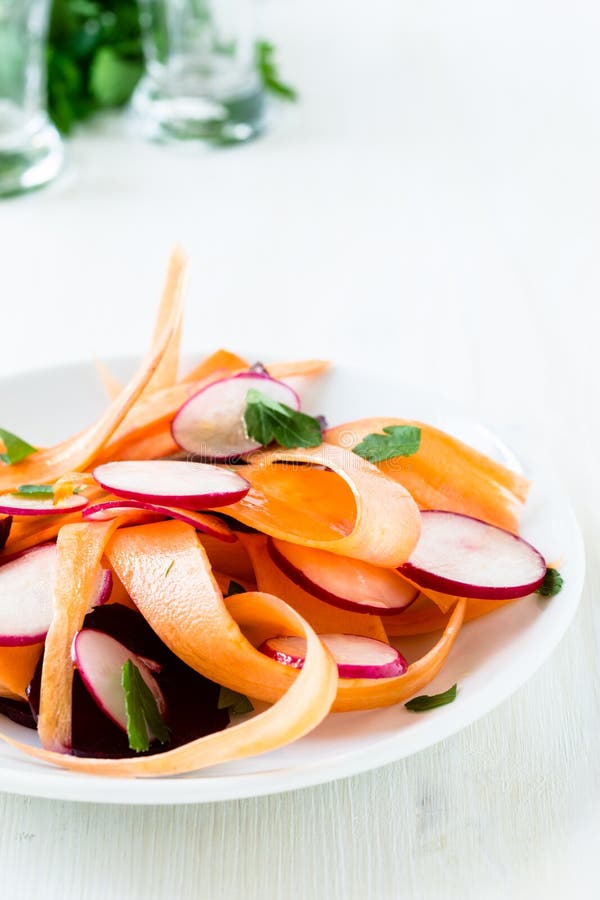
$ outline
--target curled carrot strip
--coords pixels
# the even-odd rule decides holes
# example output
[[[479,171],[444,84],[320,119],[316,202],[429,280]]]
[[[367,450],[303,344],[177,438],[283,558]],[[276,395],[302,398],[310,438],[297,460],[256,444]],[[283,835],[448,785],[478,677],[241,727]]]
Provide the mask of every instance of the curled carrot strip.
[[[399,484],[386,477],[372,464],[342,448],[327,443],[315,448],[271,451],[256,456],[253,465],[245,468],[244,476],[252,485],[250,492],[240,502],[227,506],[228,515],[270,536],[366,561],[380,566],[394,568],[408,559],[417,542],[420,532],[420,513],[410,494]],[[275,465],[285,463],[305,463],[327,467],[331,472],[294,465]]]
[[[298,376],[314,376],[322,374],[330,368],[330,362],[326,360],[314,359],[307,360],[269,363],[266,367],[268,372],[273,378],[280,379],[290,378]]]
[[[81,523],[64,526],[59,533],[57,543],[57,565],[54,595],[54,608],[53,619],[46,638],[41,680],[38,734],[43,747],[61,753],[68,752],[71,740],[73,665],[71,657],[71,649],[74,636],[82,627],[84,618],[91,607],[102,556],[108,540],[119,524],[119,519],[102,523]]]
[[[444,629],[449,619],[449,614],[445,614],[427,597],[423,594],[405,613],[394,616],[387,617],[385,624],[387,635],[392,636],[405,636],[425,634]],[[499,608],[517,601],[513,600],[498,601],[466,599],[464,622],[469,622],[494,612]],[[456,603],[459,598],[453,598]]]
[[[403,485],[411,494],[419,506],[426,509],[439,509],[471,515],[517,533],[519,516],[527,494],[529,483],[527,479],[442,431],[426,424],[410,420],[385,418],[370,418],[343,424],[326,432],[326,440],[353,449],[367,434],[381,432],[385,426],[412,425],[421,428],[420,449],[410,457],[399,457],[378,463],[378,468],[390,478]]]
[[[202,380],[210,376],[218,375],[220,377],[224,377],[249,368],[249,364],[243,359],[237,355],[225,349],[219,349],[196,365],[182,380],[186,382],[193,382]]]

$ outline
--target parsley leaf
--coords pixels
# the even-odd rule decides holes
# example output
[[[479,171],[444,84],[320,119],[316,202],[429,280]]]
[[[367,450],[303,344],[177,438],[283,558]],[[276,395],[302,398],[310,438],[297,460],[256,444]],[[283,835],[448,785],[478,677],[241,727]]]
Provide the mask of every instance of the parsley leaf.
[[[353,449],[354,453],[371,462],[375,463],[401,456],[410,456],[416,453],[420,447],[421,429],[415,426],[402,425],[400,426],[390,426],[383,428],[383,434],[375,433],[369,434],[358,444]]]
[[[247,396],[247,402],[244,419],[248,437],[265,446],[274,441],[286,448],[313,447],[320,445],[322,441],[322,434],[319,422],[312,417],[297,411],[286,405],[272,399],[256,389],[249,389]]]
[[[227,596],[232,596],[238,594],[246,593],[244,586],[233,580],[230,580]]]
[[[18,487],[18,489],[14,492],[16,495],[39,496],[45,496],[43,497],[53,496],[54,492],[54,489],[52,485],[45,485],[25,484]]]
[[[0,460],[9,465],[18,463],[37,450],[37,449],[27,442],[7,430],[0,428],[0,439],[4,444],[5,452],[0,454]]]
[[[277,66],[274,60],[275,49],[274,45],[267,41],[263,40],[258,40],[255,45],[255,54],[256,68],[265,90],[282,99],[289,101],[296,101],[298,98],[297,91],[292,87],[282,82],[278,72]]]
[[[244,695],[221,685],[218,701],[218,709],[228,709],[233,714],[240,715],[251,712],[255,709],[249,699]]]
[[[416,712],[422,712],[451,703],[455,700],[457,693],[457,684],[455,683],[446,691],[442,693],[434,695],[421,695],[413,698],[404,704],[406,709]]]
[[[122,685],[124,690],[127,716],[127,730],[129,747],[137,752],[143,752],[148,750],[150,745],[149,731],[163,744],[169,742],[169,730],[162,718],[155,699],[136,665],[129,658],[122,667]]]
[[[558,570],[551,568],[547,568],[544,580],[536,592],[543,597],[552,597],[559,593],[562,589],[564,583],[563,579]]]

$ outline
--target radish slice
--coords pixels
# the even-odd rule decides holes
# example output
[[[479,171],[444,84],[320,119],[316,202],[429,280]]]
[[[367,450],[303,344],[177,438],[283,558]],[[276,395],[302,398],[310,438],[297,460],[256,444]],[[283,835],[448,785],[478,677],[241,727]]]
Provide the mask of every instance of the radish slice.
[[[0,513],[22,516],[41,516],[62,514],[83,509],[88,505],[88,499],[80,494],[72,494],[62,499],[55,504],[52,496],[36,497],[30,495],[14,493],[0,494]]]
[[[183,405],[173,420],[171,430],[174,441],[184,450],[204,458],[220,461],[245,455],[259,448],[260,444],[248,437],[244,420],[247,394],[250,389],[255,388],[270,398],[296,410],[300,410],[300,400],[297,394],[291,387],[262,373],[248,372],[215,382],[197,393]]]
[[[403,675],[408,667],[408,663],[398,651],[387,643],[363,636],[348,634],[320,634],[319,638],[329,650],[338,666],[338,673],[341,678],[385,678]],[[269,638],[259,648],[261,652],[283,664],[296,668],[302,668],[306,653],[306,642],[304,638],[293,636]]]
[[[112,500],[88,506],[83,513],[83,519],[90,521],[106,521],[117,517],[132,510],[142,510],[154,513],[165,518],[177,519],[191,525],[197,530],[223,541],[232,543],[236,541],[236,536],[225,522],[213,516],[137,500]]]
[[[57,555],[56,544],[45,544],[28,551],[0,567],[0,646],[23,646],[43,641],[52,621],[54,601],[54,584]],[[99,575],[93,605],[101,605],[108,600],[112,590],[113,579],[110,569],[103,569]]]
[[[122,684],[122,667],[129,659],[136,665],[142,677],[155,699],[160,712],[163,716],[166,706],[163,695],[157,682],[142,658],[133,653],[124,645],[106,633],[93,629],[83,629],[76,634],[73,643],[72,654],[73,660],[88,691],[99,707],[110,719],[124,731],[127,732],[127,718],[125,694]],[[149,734],[150,740],[154,736]]]
[[[94,477],[101,486],[115,495],[129,499],[191,509],[225,506],[236,502],[244,497],[250,489],[249,483],[239,475],[226,469],[203,463],[169,460],[150,460],[146,461],[122,461],[107,463],[96,467],[93,472]]]
[[[325,551],[270,538],[267,545],[269,554],[274,563],[296,584],[320,599],[334,606],[356,612],[368,613],[382,616],[398,614],[408,607],[418,596],[419,590],[399,576],[395,570],[383,568],[359,560],[338,556]]]
[[[522,597],[534,592],[541,584],[546,572],[546,562],[540,553],[531,545],[512,533],[469,516],[445,511],[428,510],[421,512],[422,526],[421,536],[409,560],[398,571],[423,588],[467,598],[504,600]]]

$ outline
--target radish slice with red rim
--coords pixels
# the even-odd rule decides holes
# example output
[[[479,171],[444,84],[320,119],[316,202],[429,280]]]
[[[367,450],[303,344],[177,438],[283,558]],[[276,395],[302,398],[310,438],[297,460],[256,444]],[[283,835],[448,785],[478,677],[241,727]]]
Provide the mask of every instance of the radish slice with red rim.
[[[115,495],[128,499],[190,509],[212,508],[232,504],[243,498],[251,487],[244,478],[225,468],[203,463],[174,460],[148,460],[144,461],[120,461],[107,463],[96,467],[93,472],[94,477],[101,486]]]
[[[327,603],[347,610],[384,616],[398,614],[408,607],[418,596],[419,590],[409,583],[394,570],[379,567],[359,560],[343,557],[321,550],[298,545],[270,537],[267,544],[271,559],[295,584]]]
[[[348,634],[320,634],[319,638],[329,650],[338,666],[338,670],[340,678],[381,678],[394,677],[404,674],[408,667],[407,661],[394,647],[381,641],[363,636]],[[260,647],[260,651],[281,663],[296,668],[302,668],[306,653],[306,642],[304,638],[293,636],[283,636],[267,639]]]
[[[263,393],[271,399],[284,404],[295,410],[300,410],[300,400],[296,392],[289,386],[263,373],[249,371],[212,383],[185,402],[174,418],[171,429],[174,440],[182,450],[202,458],[220,461],[240,457],[260,448],[260,444],[248,437],[244,419],[248,391],[253,388]]]
[[[43,641],[52,621],[54,602],[54,585],[57,557],[56,544],[45,544],[23,553],[0,567],[0,646],[23,646]],[[93,606],[103,604],[109,599],[113,582],[110,569],[103,569],[99,573]]]
[[[542,584],[546,571],[546,562],[540,553],[530,544],[516,535],[480,520],[460,514],[443,511],[428,510],[421,513],[422,527],[420,538],[410,558],[398,571],[423,588],[467,598],[504,600],[520,598],[534,592]]]
[[[55,504],[52,495],[38,497],[26,494],[12,493],[0,494],[0,513],[21,516],[37,516],[58,515],[73,512],[84,509],[88,505],[88,500],[83,494],[73,494],[65,497]]]
[[[111,500],[88,506],[83,513],[83,519],[90,521],[105,521],[115,518],[132,510],[140,510],[155,514],[164,518],[177,519],[191,525],[197,530],[223,541],[232,543],[236,541],[236,536],[225,522],[214,516],[138,500]]]
[[[158,683],[143,659],[130,651],[127,647],[108,634],[94,629],[83,629],[76,634],[73,643],[72,654],[73,660],[88,691],[99,707],[110,719],[124,731],[127,732],[127,716],[125,694],[122,684],[122,667],[130,659],[138,669],[142,678],[150,690],[162,716],[165,712],[165,701]],[[154,736],[149,734],[150,740]]]

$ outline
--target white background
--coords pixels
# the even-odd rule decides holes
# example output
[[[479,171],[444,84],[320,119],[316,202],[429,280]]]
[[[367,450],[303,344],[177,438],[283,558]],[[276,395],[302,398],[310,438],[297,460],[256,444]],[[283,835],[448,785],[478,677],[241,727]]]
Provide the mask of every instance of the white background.
[[[579,617],[551,660],[519,695],[466,731],[417,757],[337,784],[276,797],[178,809],[91,806],[0,797],[0,868],[5,896],[121,900],[255,898],[393,898],[598,897],[600,882],[595,870],[600,846],[600,683],[598,661],[598,507],[600,240],[600,6],[583,0],[437,0],[268,1],[264,9],[264,32],[277,43],[285,75],[301,89],[302,103],[277,113],[270,135],[246,148],[195,154],[143,144],[116,121],[95,122],[70,143],[70,169],[50,190],[0,204],[1,375],[63,361],[142,350],[171,244],[179,239],[193,257],[187,335],[188,347],[272,348],[278,356],[326,356],[379,369],[461,401],[485,422],[527,423],[554,458],[585,531],[588,548],[588,583]]]

